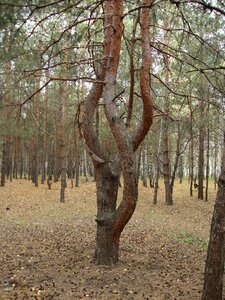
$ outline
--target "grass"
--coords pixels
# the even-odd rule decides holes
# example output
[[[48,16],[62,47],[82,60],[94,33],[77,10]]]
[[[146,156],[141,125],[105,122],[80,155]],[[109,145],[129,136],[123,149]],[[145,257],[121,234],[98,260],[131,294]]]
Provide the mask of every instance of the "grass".
[[[204,241],[197,237],[192,234],[190,234],[186,232],[180,232],[182,233],[178,234],[177,239],[178,242],[186,244],[193,245],[195,244],[201,246],[202,249],[207,250],[208,246],[208,242]]]

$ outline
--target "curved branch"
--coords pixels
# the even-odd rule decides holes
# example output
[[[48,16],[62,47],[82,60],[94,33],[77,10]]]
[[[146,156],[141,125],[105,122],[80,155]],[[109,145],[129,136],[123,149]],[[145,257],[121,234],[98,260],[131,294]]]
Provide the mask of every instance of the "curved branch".
[[[153,103],[149,85],[150,83],[150,71],[152,62],[151,55],[151,50],[149,38],[149,21],[150,9],[142,9],[140,24],[141,30],[141,35],[142,57],[142,64],[140,72],[140,86],[141,94],[143,105],[143,111],[141,123],[139,127],[133,140],[133,148],[135,152],[138,147],[148,132],[153,120]],[[144,2],[148,5],[151,5],[151,0],[149,0]]]

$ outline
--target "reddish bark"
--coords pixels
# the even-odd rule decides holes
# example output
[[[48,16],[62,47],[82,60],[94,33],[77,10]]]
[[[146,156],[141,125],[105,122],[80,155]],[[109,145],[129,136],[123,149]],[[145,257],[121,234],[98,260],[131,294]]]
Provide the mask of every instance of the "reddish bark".
[[[94,163],[96,175],[98,213],[97,214],[97,242],[95,256],[95,260],[97,264],[110,264],[118,262],[119,241],[121,233],[127,223],[130,219],[136,207],[138,192],[135,165],[135,151],[147,133],[152,123],[153,111],[152,100],[149,87],[150,77],[151,58],[148,27],[149,27],[149,17],[150,9],[146,6],[150,4],[151,0],[144,1],[145,6],[141,11],[141,16],[140,20],[141,28],[142,52],[142,65],[140,73],[140,87],[143,104],[143,114],[141,122],[133,141],[129,129],[120,117],[117,108],[115,101],[116,97],[116,79],[119,65],[121,42],[123,31],[123,0],[105,1],[104,8],[104,61],[101,72],[98,76],[100,81],[104,81],[104,86],[100,83],[95,83],[85,102],[83,120],[81,120],[83,133],[86,145]],[[114,138],[118,153],[112,161],[107,161],[107,156],[101,149],[97,134],[93,126],[96,107],[101,96],[103,96],[104,108],[105,113],[109,126]],[[123,192],[122,201],[116,210],[117,192],[119,183],[120,169],[123,175]]]

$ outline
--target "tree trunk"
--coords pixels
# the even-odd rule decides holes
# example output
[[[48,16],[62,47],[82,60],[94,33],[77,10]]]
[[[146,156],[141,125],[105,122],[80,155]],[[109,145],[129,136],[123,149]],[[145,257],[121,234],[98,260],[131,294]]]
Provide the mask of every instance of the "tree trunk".
[[[5,147],[6,149],[5,143],[5,139],[3,139],[2,152],[2,156],[1,171],[1,187],[4,187],[5,185],[5,155],[6,157],[5,152]]]
[[[214,153],[214,164],[213,168],[214,178],[214,190],[216,190],[217,186],[217,169],[218,153],[218,140],[216,134],[214,134],[214,148],[215,146]]]
[[[225,255],[225,245],[224,241],[225,237],[225,191],[225,170],[224,170],[218,181],[218,188],[214,210],[212,219],[210,237],[206,263],[205,272],[204,287],[203,289],[202,300],[222,300],[223,282],[224,265]]]
[[[149,17],[151,0],[144,0],[144,8],[141,9],[140,27],[141,35],[142,57],[142,63],[140,71],[140,88],[143,107],[142,117],[138,128],[133,138],[129,129],[119,115],[116,102],[116,78],[118,70],[123,29],[123,0],[110,0],[104,2],[104,49],[103,57],[108,58],[103,61],[101,71],[98,77],[101,82],[95,83],[85,101],[82,127],[87,150],[93,161],[95,167],[97,190],[97,204],[98,208],[97,219],[97,232],[95,258],[97,264],[108,264],[116,263],[118,259],[119,242],[121,233],[132,216],[136,206],[138,194],[138,187],[135,166],[135,152],[148,132],[152,123],[153,115],[153,105],[149,87],[151,62],[149,36]],[[118,152],[113,160],[108,157],[103,151],[93,125],[94,121],[95,111],[101,97],[101,95],[104,103],[104,112],[109,126],[118,150]],[[123,191],[122,200],[116,209],[116,202],[119,182],[120,168],[123,175]]]
[[[192,114],[192,110],[191,112],[191,118],[190,123],[191,121],[190,127],[191,125],[190,132],[190,141],[189,156],[189,160],[190,176],[190,196],[193,196],[193,188],[194,172],[194,144],[193,131],[193,127],[192,123],[193,121]]]
[[[67,83],[65,80],[62,84],[61,99],[61,118],[60,123],[61,121],[60,130],[60,165],[61,181],[60,198],[60,202],[65,202],[65,198],[66,178],[66,153],[65,134],[65,119],[66,107],[67,87]]]
[[[162,145],[162,132],[163,120],[161,117],[160,121],[159,136],[157,147],[155,150],[155,163],[156,167],[155,174],[155,184],[154,188],[153,203],[155,205],[157,204],[157,200],[158,194],[159,185],[160,167],[160,157]]]
[[[155,181],[154,188],[153,203],[155,205],[157,204],[157,200],[159,185],[159,177],[160,169],[159,158],[157,154],[156,168]]]
[[[5,178],[7,174],[7,170],[9,163],[9,135],[8,137],[9,131],[9,107],[8,109],[9,101],[10,90],[11,74],[11,61],[6,62],[6,84],[5,88],[4,107],[4,120],[3,137],[2,154],[2,158],[1,177],[1,187],[5,186]]]
[[[33,161],[33,167],[32,174],[33,178],[32,179],[35,185],[35,187],[38,187],[39,166],[39,126],[40,120],[39,116],[40,112],[40,99],[41,95],[39,91],[36,96],[35,107],[34,106],[35,125],[35,134],[34,138]],[[41,76],[41,71],[38,72],[37,83],[37,90],[40,90]]]
[[[181,132],[180,125],[178,122],[178,128],[177,139],[176,152],[174,164],[173,169],[172,176],[171,174],[170,187],[171,197],[173,197],[173,191],[174,185],[176,174],[178,168],[179,158],[181,153],[180,152],[180,148]]]
[[[144,145],[141,152],[142,164],[142,178],[143,186],[146,187],[147,187],[147,173],[146,175],[147,171],[146,159],[146,155],[147,156],[145,147]]]
[[[110,265],[116,263],[118,260],[118,253],[119,247],[114,238],[113,233],[113,216],[115,212],[116,208],[117,196],[118,192],[119,180],[119,175],[113,174],[108,166],[103,165],[96,168],[96,176],[97,198],[97,220],[96,218],[97,226],[96,244],[95,257],[94,259],[96,264],[105,265]]]
[[[163,171],[165,190],[165,203],[168,205],[173,205],[172,193],[171,188],[170,182],[171,176],[171,168],[169,152],[169,117],[168,119],[169,113],[169,94],[166,88],[165,91],[165,99],[164,106],[163,127],[162,139],[163,151]],[[164,58],[165,70],[165,84],[168,85],[169,83],[169,57],[167,54],[163,54]],[[164,36],[164,42],[167,47],[168,45],[168,39],[167,32]],[[164,24],[165,28],[169,28],[166,20],[164,17]]]
[[[208,199],[208,193],[209,177],[209,144],[210,138],[209,127],[207,130],[207,141],[206,156],[206,182],[205,187],[206,185],[205,190],[205,200],[207,203]]]
[[[43,116],[44,128],[43,144],[42,155],[41,178],[41,182],[43,185],[46,179],[46,166],[47,148],[47,129],[48,111],[48,86],[46,86],[44,94],[44,118]],[[48,80],[49,74],[49,70],[46,70],[46,81]]]
[[[200,112],[199,113],[200,118],[199,137],[199,141],[198,160],[198,199],[204,200],[204,183],[203,185],[204,179],[204,152],[205,132],[205,125],[204,121],[205,115],[205,100],[206,90],[205,92],[206,87],[204,81],[203,75],[201,75],[200,80],[199,88],[199,92],[201,99],[199,102],[199,108]]]
[[[183,180],[183,157],[184,156],[180,155],[179,164],[178,168],[179,168],[178,176],[179,178],[179,183],[182,184]]]

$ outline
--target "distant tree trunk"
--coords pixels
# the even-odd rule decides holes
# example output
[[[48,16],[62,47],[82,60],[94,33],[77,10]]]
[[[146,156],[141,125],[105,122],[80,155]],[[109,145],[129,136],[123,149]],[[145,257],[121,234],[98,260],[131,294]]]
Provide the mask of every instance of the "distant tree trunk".
[[[214,179],[214,190],[216,190],[217,186],[217,167],[218,161],[217,163],[218,159],[218,140],[216,134],[214,134],[214,163],[213,167]]]
[[[183,157],[181,154],[180,156],[178,169],[179,169],[178,175],[180,184],[183,182],[183,174],[184,176],[183,171]]]
[[[67,81],[63,81],[62,83],[61,100],[61,117],[60,136],[60,165],[61,181],[60,198],[60,202],[65,202],[65,198],[66,178],[66,154],[65,135],[65,119],[66,107],[67,87]]]
[[[17,131],[14,141],[15,139],[14,145],[14,155],[13,172],[13,178],[17,179],[18,177],[19,160],[20,152],[20,141],[19,132],[18,132],[20,124],[19,125],[20,117],[20,111],[18,111],[16,117],[16,123]]]
[[[4,107],[4,125],[3,134],[2,155],[1,177],[1,187],[5,186],[5,179],[7,171],[7,167],[9,162],[9,136],[8,138],[9,131],[9,113],[8,109],[9,99],[10,90],[11,72],[11,61],[6,62],[6,71],[5,69],[6,75],[6,84],[5,88]]]
[[[159,137],[156,149],[155,150],[155,162],[156,166],[155,175],[155,184],[154,188],[153,203],[155,205],[157,204],[157,200],[158,194],[159,185],[160,167],[160,157],[162,146],[162,132],[163,120],[161,117],[160,124],[159,133]]]
[[[83,149],[83,172],[86,182],[88,181],[88,175],[87,160],[87,154],[85,149]]]
[[[165,190],[165,202],[167,205],[171,205],[174,203],[173,202],[170,185],[171,171],[170,161],[169,154],[169,143],[168,124],[168,118],[167,113],[168,115],[168,109],[167,112],[165,112],[166,115],[164,116],[163,125],[163,137],[162,135],[163,143],[163,171]]]
[[[8,178],[10,181],[11,182],[12,182],[13,174],[13,137],[11,137],[13,136],[9,137],[9,147],[8,162],[8,167],[7,174]]]
[[[165,91],[164,109],[163,124],[162,142],[163,148],[163,171],[165,190],[165,203],[168,205],[173,205],[173,201],[171,187],[170,183],[171,175],[171,168],[169,150],[169,93],[166,88]],[[166,54],[163,55],[164,59],[164,64],[165,84],[168,85],[169,83],[169,56]],[[165,45],[168,45],[168,37],[166,32],[164,36],[164,41]],[[169,28],[166,20],[164,17],[164,24],[165,28]]]
[[[40,112],[40,99],[41,95],[39,91],[36,96],[36,99],[34,109],[35,133],[33,147],[33,158],[32,175],[32,179],[35,185],[35,187],[38,187],[39,166],[39,136],[40,116],[39,118]],[[37,90],[40,90],[41,76],[41,71],[38,72],[37,83]]]
[[[24,171],[24,167],[23,156],[23,149],[24,145],[23,147],[24,144],[22,140],[21,139],[20,146],[19,160],[18,165],[19,163],[19,173],[20,179],[22,179]]]
[[[54,182],[58,182],[59,181],[60,173],[60,159],[61,155],[60,150],[61,150],[60,143],[60,133],[58,132],[58,128],[56,128],[55,140],[54,147],[54,168],[53,172],[54,178]]]
[[[199,137],[199,142],[198,161],[198,199],[204,200],[204,183],[203,185],[204,179],[204,152],[205,132],[204,116],[205,112],[205,86],[203,80],[204,80],[202,76],[201,78],[200,87],[199,86],[200,92],[200,97],[203,99],[199,101],[200,117]]]
[[[153,199],[153,204],[156,205],[157,203],[158,192],[159,186],[159,182],[160,166],[159,157],[157,154],[156,161],[156,169],[155,173],[156,171],[155,178],[154,190]]]
[[[80,162],[80,141],[78,136],[76,134],[75,139],[75,186],[78,187],[79,185],[79,178]]]
[[[222,162],[222,171],[218,183],[218,189],[214,209],[211,226],[209,245],[208,247],[206,264],[205,269],[204,286],[201,300],[222,300],[223,296],[223,275],[224,271],[225,249],[225,187],[225,131],[224,133],[224,146]]]
[[[147,187],[147,176],[146,171],[147,173],[146,158],[146,150],[144,145],[141,152],[142,164],[142,178],[143,186],[146,187]]]
[[[207,128],[207,138],[206,153],[206,177],[205,192],[205,200],[207,203],[208,199],[208,193],[209,177],[209,152],[210,148],[209,150],[210,142],[209,144],[210,140],[210,135],[209,128]]]
[[[41,183],[44,184],[46,177],[46,165],[47,147],[47,128],[48,110],[48,86],[46,86],[44,94],[44,118],[43,122],[44,124],[43,128],[44,130],[43,137],[43,141],[42,158],[42,163],[41,170],[42,168],[41,175]],[[49,70],[46,70],[46,81],[48,80],[49,74]]]
[[[190,121],[190,140],[189,155],[189,159],[190,177],[190,196],[193,196],[193,190],[194,172],[194,145],[193,128],[193,123],[192,125],[193,119],[193,114],[191,106],[190,108],[191,112]]]
[[[171,174],[170,187],[171,197],[173,197],[173,191],[174,185],[176,174],[178,168],[179,158],[181,153],[180,152],[181,135],[181,133],[180,124],[178,123],[177,137],[177,141],[176,150],[175,159],[173,169],[172,176]]]
[[[53,180],[52,176],[53,178],[54,168],[54,153],[55,145],[54,141],[50,141],[49,143],[48,152],[48,156],[47,173],[47,181],[48,187],[50,182],[50,186],[49,188],[50,190],[51,186]]]

